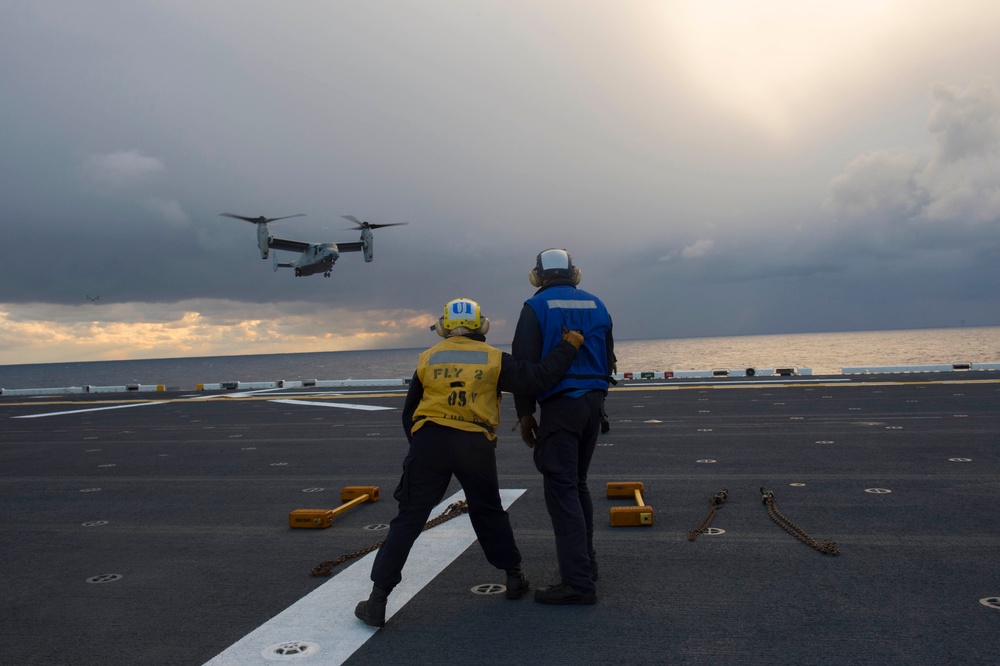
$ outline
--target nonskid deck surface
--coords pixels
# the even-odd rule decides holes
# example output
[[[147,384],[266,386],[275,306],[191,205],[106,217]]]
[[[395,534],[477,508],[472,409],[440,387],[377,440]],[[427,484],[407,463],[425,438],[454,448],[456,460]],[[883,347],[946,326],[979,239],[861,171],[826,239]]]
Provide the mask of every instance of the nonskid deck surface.
[[[1000,384],[991,372],[928,375],[647,381],[622,382],[607,398],[611,432],[601,436],[591,473],[600,574],[597,606],[551,607],[494,594],[504,577],[487,563],[464,516],[427,531],[418,542],[386,626],[375,632],[352,617],[366,584],[370,558],[339,565],[330,579],[309,576],[315,565],[379,542],[396,509],[392,496],[407,446],[400,427],[401,389],[186,392],[0,398],[0,558],[6,590],[0,597],[0,664],[163,664],[600,663],[777,664],[996,663],[1000,618],[1000,510]],[[532,586],[557,582],[553,537],[532,455],[513,431],[513,400],[505,397],[498,455],[501,484]],[[335,508],[343,486],[379,485],[383,498],[339,514],[329,529],[289,529],[288,513],[298,508]],[[608,511],[628,501],[604,497],[607,482],[641,481],[656,522],[650,527],[611,527]],[[821,554],[774,524],[762,500],[761,487],[772,491],[779,511],[817,541],[835,541],[840,555]],[[707,514],[712,494],[729,492],[712,523],[714,533],[687,538]]]

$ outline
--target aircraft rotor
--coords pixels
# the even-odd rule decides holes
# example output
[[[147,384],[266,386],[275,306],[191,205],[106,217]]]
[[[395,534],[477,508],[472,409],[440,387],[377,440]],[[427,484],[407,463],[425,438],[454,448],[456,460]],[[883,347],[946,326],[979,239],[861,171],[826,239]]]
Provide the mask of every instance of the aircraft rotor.
[[[256,224],[266,224],[275,221],[297,217],[304,216],[306,214],[296,214],[282,217],[268,218],[264,216],[254,217],[243,216],[230,213],[222,213],[218,215],[241,220]]]
[[[352,222],[356,225],[355,229],[377,229],[385,227],[400,226],[408,224],[407,222],[397,223],[391,223],[373,224],[366,221],[361,221],[352,215],[343,215],[342,217]]]

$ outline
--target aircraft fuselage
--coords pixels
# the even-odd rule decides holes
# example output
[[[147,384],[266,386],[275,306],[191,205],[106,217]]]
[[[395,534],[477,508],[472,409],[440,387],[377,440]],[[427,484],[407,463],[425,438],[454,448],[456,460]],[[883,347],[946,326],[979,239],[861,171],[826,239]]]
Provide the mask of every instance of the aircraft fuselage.
[[[291,266],[294,270],[296,276],[305,276],[322,273],[328,277],[333,266],[340,255],[335,243],[313,244],[307,249],[302,254]]]

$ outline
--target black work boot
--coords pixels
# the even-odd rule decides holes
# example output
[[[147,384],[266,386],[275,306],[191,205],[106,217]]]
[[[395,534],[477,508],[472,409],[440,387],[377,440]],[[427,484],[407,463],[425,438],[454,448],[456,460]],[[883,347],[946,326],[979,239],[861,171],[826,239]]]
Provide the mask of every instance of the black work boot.
[[[558,605],[587,605],[596,603],[596,592],[585,592],[565,583],[539,588],[535,591],[535,601],[543,604]]]
[[[506,599],[520,599],[529,590],[529,582],[524,576],[519,566],[506,570],[507,577],[506,580]]]
[[[384,626],[387,597],[390,591],[375,585],[367,601],[359,602],[355,610],[355,615],[369,626],[378,627]]]

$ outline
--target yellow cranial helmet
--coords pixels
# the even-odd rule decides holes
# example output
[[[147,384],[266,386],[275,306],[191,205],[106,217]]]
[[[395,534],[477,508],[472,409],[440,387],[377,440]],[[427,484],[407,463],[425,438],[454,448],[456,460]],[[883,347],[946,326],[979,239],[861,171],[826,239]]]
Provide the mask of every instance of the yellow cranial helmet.
[[[449,301],[444,307],[444,313],[434,328],[443,338],[460,329],[465,329],[469,332],[474,332],[486,335],[489,325],[489,320],[482,316],[480,307],[477,302],[467,298],[459,298]]]
[[[481,309],[478,303],[468,298],[459,298],[449,301],[444,307],[444,314],[442,322],[442,326],[449,331],[459,327],[463,327],[473,330],[480,328],[481,324]]]

